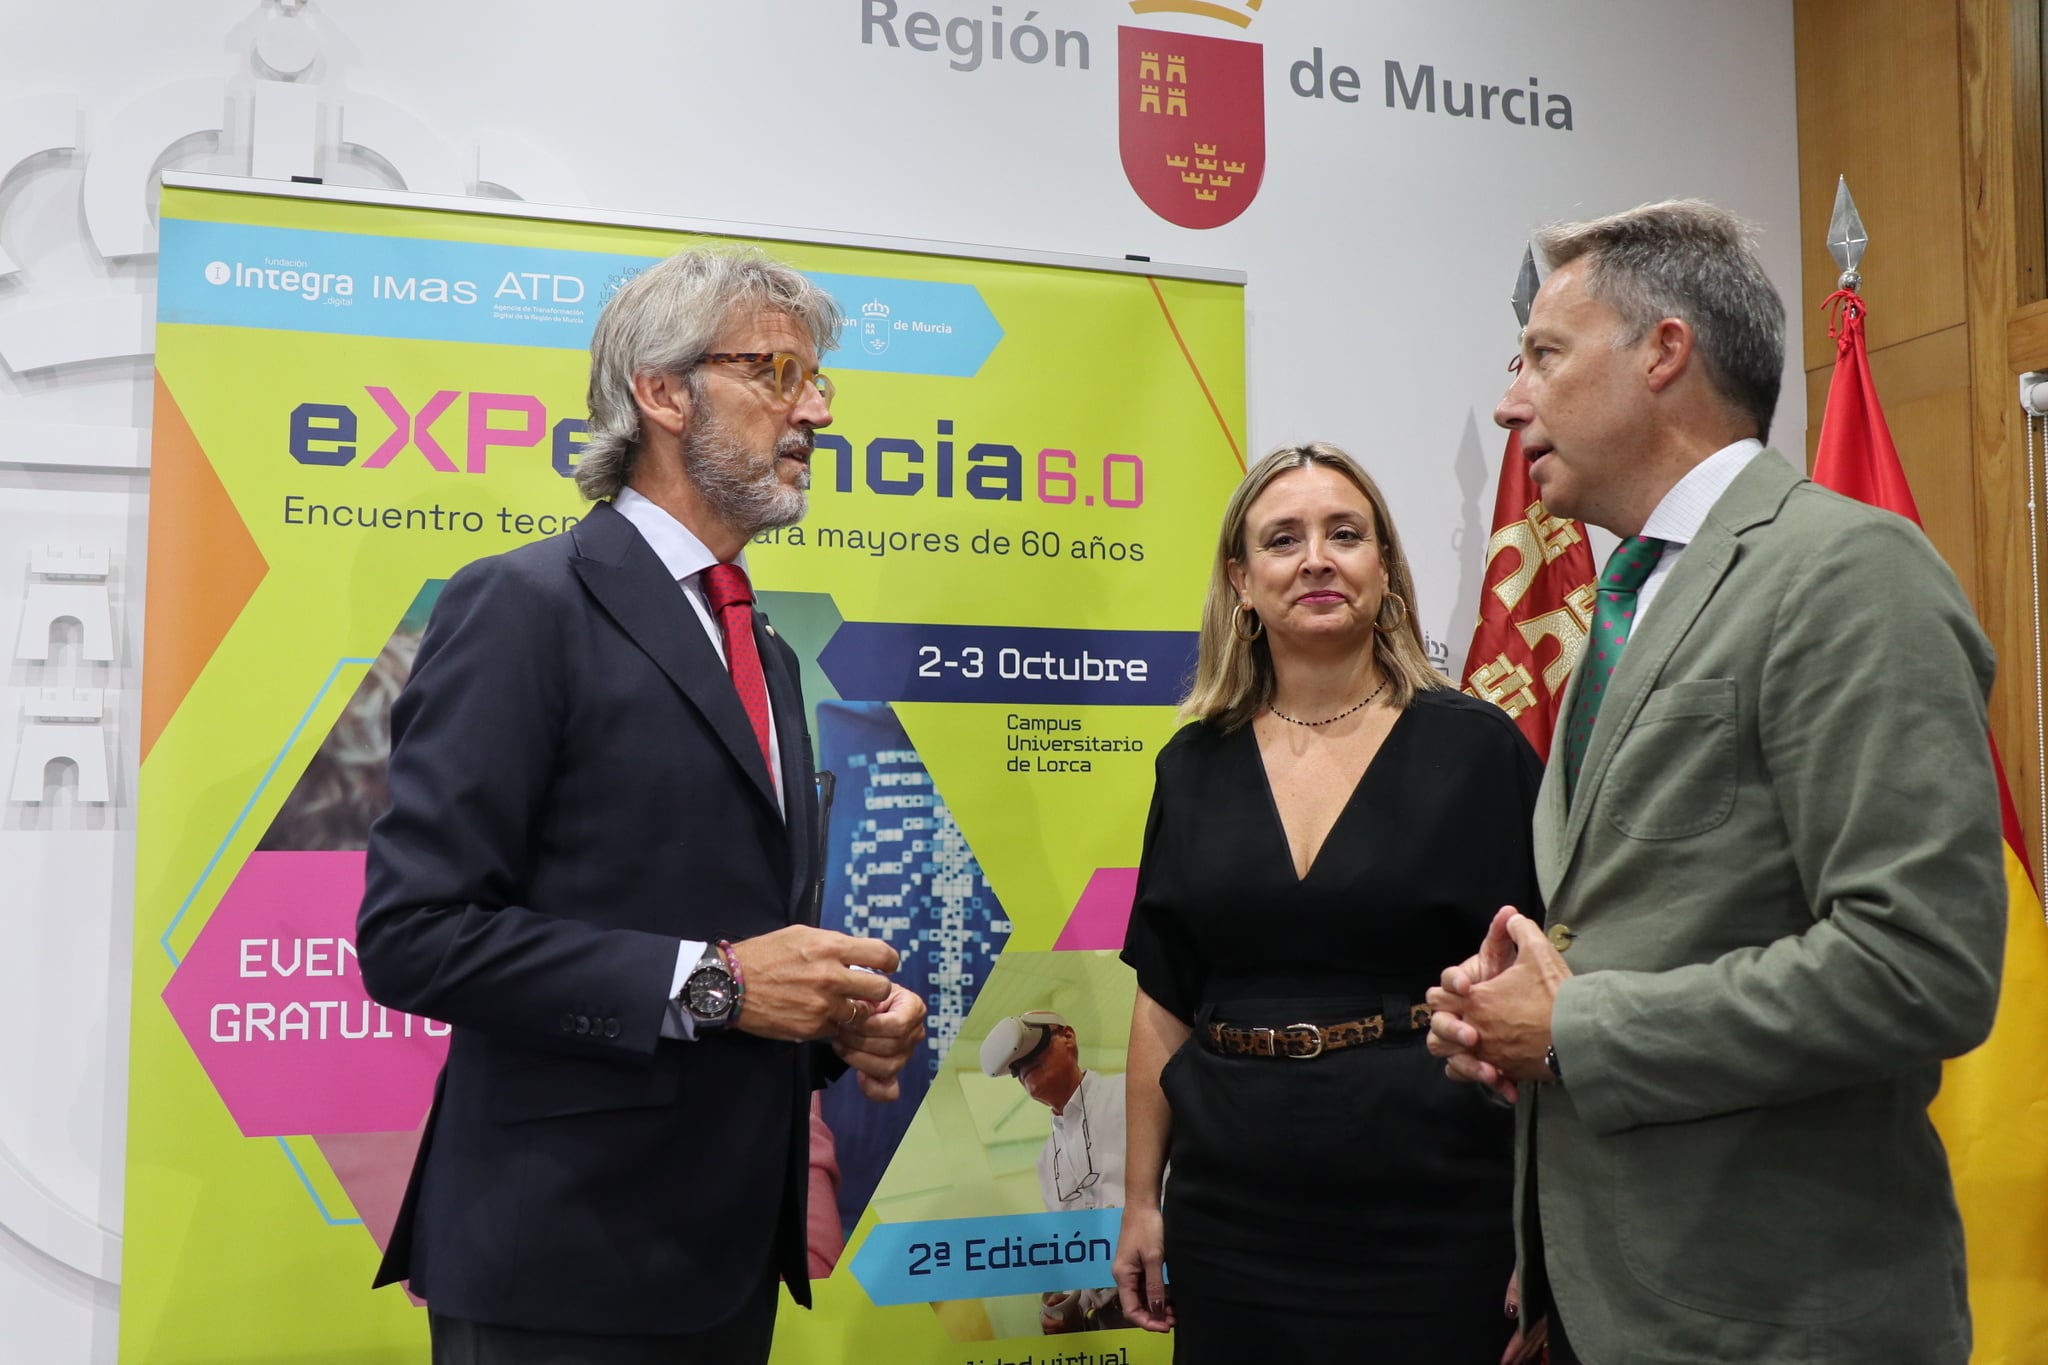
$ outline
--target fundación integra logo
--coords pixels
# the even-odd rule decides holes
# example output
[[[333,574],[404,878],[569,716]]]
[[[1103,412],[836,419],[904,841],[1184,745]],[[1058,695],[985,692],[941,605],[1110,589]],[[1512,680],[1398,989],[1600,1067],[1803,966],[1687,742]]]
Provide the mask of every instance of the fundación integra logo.
[[[337,306],[349,306],[355,293],[355,279],[348,273],[316,270],[303,259],[265,256],[260,264],[212,260],[203,269],[203,276],[209,284],[217,287],[232,286],[238,289],[288,293],[297,295],[307,301]]]
[[[1192,229],[1213,228],[1232,221],[1249,207],[1261,186],[1266,160],[1261,45],[1249,42],[1119,26],[1119,128],[1121,157],[1128,181],[1144,203],[1168,222]],[[1223,20],[1242,28],[1249,25],[1252,14],[1204,0],[1131,0],[1134,13],[1173,12]],[[1244,0],[1244,10],[1257,11],[1264,0]]]

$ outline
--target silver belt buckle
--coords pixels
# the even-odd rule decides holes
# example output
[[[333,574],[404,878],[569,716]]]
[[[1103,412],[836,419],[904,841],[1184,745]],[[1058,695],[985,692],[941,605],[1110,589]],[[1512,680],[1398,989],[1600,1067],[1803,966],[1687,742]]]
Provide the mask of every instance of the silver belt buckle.
[[[1302,1054],[1287,1053],[1288,1058],[1296,1060],[1309,1060],[1321,1056],[1324,1050],[1324,1038],[1322,1028],[1309,1023],[1297,1023],[1288,1027],[1286,1031],[1291,1033],[1300,1030],[1308,1032],[1315,1042],[1314,1051]]]

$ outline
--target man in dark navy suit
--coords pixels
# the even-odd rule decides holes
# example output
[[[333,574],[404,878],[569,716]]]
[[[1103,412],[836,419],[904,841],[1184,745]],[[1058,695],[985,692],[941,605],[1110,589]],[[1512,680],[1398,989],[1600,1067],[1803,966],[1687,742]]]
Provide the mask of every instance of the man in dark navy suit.
[[[404,1279],[429,1303],[434,1360],[452,1365],[766,1361],[781,1281],[808,1307],[804,1237],[809,1093],[849,1065],[871,1099],[895,1099],[898,1073],[923,1036],[924,1002],[889,979],[898,955],[887,943],[822,930],[807,920],[819,812],[796,657],[754,609],[740,552],[753,535],[802,517],[814,429],[829,424],[832,387],[817,366],[838,335],[837,305],[801,275],[756,253],[691,251],[636,276],[608,303],[591,344],[591,430],[575,476],[594,506],[571,531],[465,567],[444,588],[392,720],[391,809],[372,830],[358,944],[366,986],[379,1003],[453,1024],[450,1052],[378,1284]]]

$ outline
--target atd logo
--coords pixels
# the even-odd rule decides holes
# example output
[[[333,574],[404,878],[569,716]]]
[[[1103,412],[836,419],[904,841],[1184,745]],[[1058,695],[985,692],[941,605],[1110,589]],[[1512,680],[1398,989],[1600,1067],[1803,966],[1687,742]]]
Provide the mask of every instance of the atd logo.
[[[1121,159],[1129,182],[1145,204],[1168,222],[1192,229],[1209,229],[1232,221],[1250,206],[1262,182],[1265,165],[1262,46],[1249,42],[1119,26],[1119,127]],[[1134,13],[1178,12],[1247,27],[1252,16],[1238,9],[1201,0],[1131,0]],[[1245,0],[1245,10],[1256,11],[1264,0]]]

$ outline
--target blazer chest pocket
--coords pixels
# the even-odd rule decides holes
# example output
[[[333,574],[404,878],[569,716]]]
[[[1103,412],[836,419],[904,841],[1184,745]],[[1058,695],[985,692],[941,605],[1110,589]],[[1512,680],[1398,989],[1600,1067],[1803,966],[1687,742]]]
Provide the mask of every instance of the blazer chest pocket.
[[[1623,737],[1602,781],[1601,807],[1607,821],[1624,835],[1641,840],[1669,840],[1691,837],[1713,830],[1726,821],[1734,806],[1737,782],[1737,687],[1732,677],[1682,681],[1650,695]]]
[[[679,1094],[680,1072],[671,1059],[658,1056],[643,1063],[501,1048],[494,1053],[489,1092],[490,1117],[503,1124],[592,1113],[672,1105]]]

